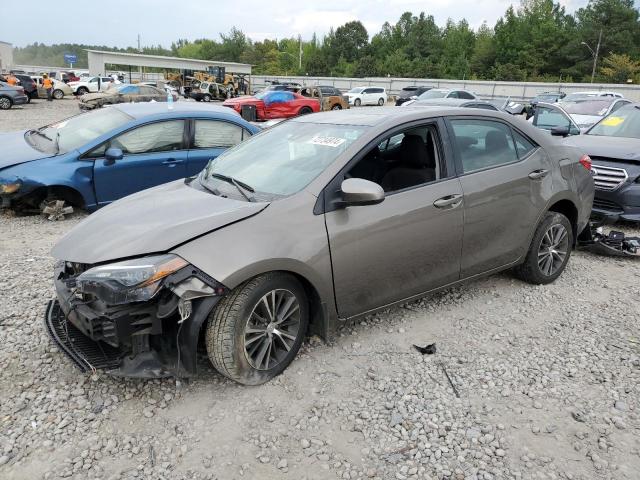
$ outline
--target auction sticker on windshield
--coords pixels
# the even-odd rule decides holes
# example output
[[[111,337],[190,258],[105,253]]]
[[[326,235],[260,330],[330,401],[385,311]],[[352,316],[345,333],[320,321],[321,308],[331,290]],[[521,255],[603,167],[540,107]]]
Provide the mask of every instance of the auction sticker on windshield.
[[[311,144],[316,145],[327,146],[335,148],[343,144],[347,139],[337,137],[325,136],[314,136],[310,141]]]
[[[617,126],[624,122],[624,118],[620,117],[608,117],[601,122],[602,125],[609,126]]]

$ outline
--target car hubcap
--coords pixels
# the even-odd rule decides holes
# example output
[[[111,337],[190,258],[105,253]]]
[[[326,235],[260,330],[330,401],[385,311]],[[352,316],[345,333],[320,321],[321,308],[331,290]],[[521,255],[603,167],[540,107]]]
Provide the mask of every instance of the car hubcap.
[[[244,335],[244,347],[246,357],[252,367],[261,370],[269,370],[282,362],[294,345],[299,333],[301,318],[300,306],[297,298],[292,292],[282,289],[277,289],[269,292],[262,297],[254,307],[246,324]]]
[[[569,248],[568,241],[568,233],[566,229],[563,225],[557,224],[551,226],[544,235],[541,242],[538,253],[538,265],[542,273],[548,276],[555,274],[562,266],[565,260]]]
[[[10,104],[10,101],[6,99],[0,99],[0,107],[1,109],[5,109],[9,108]]]

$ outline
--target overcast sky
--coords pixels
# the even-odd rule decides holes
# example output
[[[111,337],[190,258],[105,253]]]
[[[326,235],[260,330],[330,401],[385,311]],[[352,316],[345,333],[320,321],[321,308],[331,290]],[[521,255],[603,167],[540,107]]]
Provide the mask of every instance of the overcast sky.
[[[319,1],[287,0],[103,0],[96,2],[83,2],[81,9],[78,2],[64,3],[70,8],[57,8],[62,4],[49,0],[29,0],[29,7],[12,9],[10,22],[4,22],[0,31],[0,40],[23,46],[36,41],[47,44],[58,43],[76,43],[124,47],[136,45],[139,33],[143,45],[162,45],[168,48],[175,39],[218,38],[219,32],[228,32],[234,25],[254,40],[302,35],[303,39],[309,39],[315,31],[321,37],[331,28],[356,19],[363,23],[372,37],[386,20],[393,24],[403,12],[410,11],[416,14],[421,11],[433,15],[439,25],[443,25],[449,17],[457,21],[465,17],[475,29],[485,20],[492,26],[509,5],[520,3],[504,0],[437,0],[425,1],[403,0],[323,0]],[[570,12],[585,4],[588,0],[560,0]]]

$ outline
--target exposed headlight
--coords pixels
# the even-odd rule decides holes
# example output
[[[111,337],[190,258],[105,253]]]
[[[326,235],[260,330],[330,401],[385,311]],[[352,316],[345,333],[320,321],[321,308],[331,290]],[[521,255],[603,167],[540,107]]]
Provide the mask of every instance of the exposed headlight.
[[[0,193],[5,194],[12,194],[16,192],[21,188],[22,184],[21,182],[14,182],[10,183],[6,183],[0,184]]]
[[[79,292],[93,294],[110,305],[116,305],[133,302],[150,300],[156,294],[160,287],[162,279],[188,265],[184,259],[172,254],[166,254],[147,257],[94,267],[82,273],[76,280],[76,286]]]

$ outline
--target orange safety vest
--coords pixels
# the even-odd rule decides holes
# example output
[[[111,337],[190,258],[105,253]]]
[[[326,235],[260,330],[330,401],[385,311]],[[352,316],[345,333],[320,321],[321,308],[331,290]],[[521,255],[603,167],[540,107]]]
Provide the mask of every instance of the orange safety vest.
[[[7,80],[7,83],[15,86],[17,83],[17,78],[13,76],[9,76]]]
[[[52,88],[53,87],[53,83],[49,78],[45,78],[43,81],[43,87],[46,89]]]

